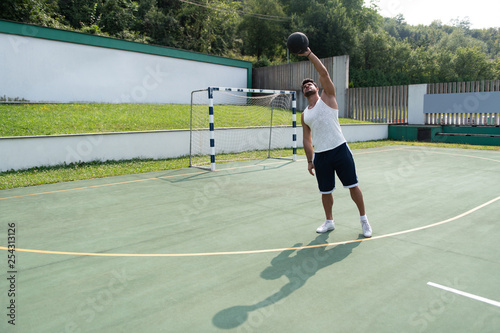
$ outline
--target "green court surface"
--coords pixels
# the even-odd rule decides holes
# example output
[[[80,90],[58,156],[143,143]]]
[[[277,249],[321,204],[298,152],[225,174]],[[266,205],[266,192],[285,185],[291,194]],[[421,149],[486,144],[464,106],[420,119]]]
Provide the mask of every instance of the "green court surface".
[[[500,332],[500,152],[404,146],[354,150],[358,174],[373,232],[371,240],[363,238],[356,208],[346,189],[337,183],[334,210],[336,230],[322,235],[314,233],[324,218],[315,178],[308,174],[304,155],[296,162],[274,159],[219,165],[216,172],[187,169],[56,184],[0,191],[0,256],[1,332],[393,332]],[[16,246],[16,252],[6,250],[9,241]],[[9,314],[15,314],[15,326],[9,324]],[[13,253],[16,262],[9,262],[8,256]],[[15,310],[7,309],[15,301]]]

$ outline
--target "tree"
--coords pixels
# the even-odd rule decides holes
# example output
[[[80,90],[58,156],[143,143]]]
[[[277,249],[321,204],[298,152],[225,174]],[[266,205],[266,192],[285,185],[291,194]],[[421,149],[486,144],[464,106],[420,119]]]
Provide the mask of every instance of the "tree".
[[[341,0],[342,4],[346,9],[348,17],[352,19],[354,25],[359,32],[365,31],[366,29],[378,27],[382,26],[382,17],[378,14],[377,9],[374,3],[371,3],[370,7],[364,7],[364,0]]]
[[[136,14],[138,10],[138,6],[137,2],[130,0],[104,0],[102,4],[98,7],[98,12],[101,18],[100,23],[102,26],[102,30],[112,35],[116,35],[121,32],[129,30],[134,26],[137,20]]]
[[[355,25],[351,18],[348,15],[348,11],[339,0],[330,0],[326,1],[315,1],[308,3],[305,12],[301,13],[300,19],[298,22],[298,30],[303,31],[308,36],[311,47],[320,58],[349,54],[353,51],[358,40]]]
[[[499,80],[500,80],[500,57],[498,57],[494,60],[493,65],[493,78]]]
[[[376,68],[386,72],[391,70],[391,61],[394,60],[391,54],[396,43],[393,37],[383,30],[374,31],[372,30],[367,30],[361,35],[360,46],[361,54],[363,58],[361,68],[371,69]]]
[[[471,27],[470,18],[466,16],[467,17],[462,18],[458,17],[456,19],[452,19],[450,23],[451,23],[452,26],[457,27],[469,34],[471,29],[469,28]]]
[[[15,21],[27,23],[36,23],[31,21],[31,19],[34,18],[33,12],[40,11],[43,7],[43,3],[39,0],[3,0],[0,4],[0,9],[1,17],[5,19]]]
[[[434,65],[435,65],[434,69],[431,73],[432,77],[436,78],[438,82],[451,82],[457,80],[455,69],[453,63],[453,53],[448,50],[443,50],[440,52],[436,52],[434,55]]]
[[[210,1],[209,5],[197,6],[187,3],[183,3],[176,17],[180,27],[180,33],[178,43],[180,47],[186,49],[204,53],[220,55],[233,47],[235,39],[235,33],[239,18],[236,10],[239,6],[238,2],[219,0]]]
[[[486,43],[480,40],[472,38],[472,37],[467,35],[463,29],[454,29],[452,33],[443,36],[435,45],[435,49],[438,53],[440,49],[450,51],[454,53],[461,47],[476,47],[480,48],[482,52],[487,52],[487,47]]]
[[[151,38],[151,43],[173,47],[179,47],[179,43],[180,29],[178,21],[175,14],[167,10],[161,10],[154,4],[144,13],[143,18],[140,22],[141,29],[145,34]]]
[[[20,7],[17,0],[4,0],[0,2],[0,9],[1,17],[6,20],[16,21],[20,21],[23,22],[23,19],[21,18],[23,15],[21,12]]]
[[[434,76],[437,70],[434,59],[432,58],[432,54],[425,47],[421,47],[411,49],[410,55],[406,61],[407,67],[407,71],[411,84],[424,83],[429,83]]]
[[[226,56],[253,61],[257,66],[284,63],[287,37],[292,31],[302,31],[308,35],[311,47],[319,57],[323,58],[346,54],[350,56],[350,75],[355,85],[381,85],[409,83],[442,82],[500,78],[500,28],[472,29],[468,18],[458,18],[447,24],[435,20],[428,26],[421,25],[415,26],[409,25],[401,14],[391,18],[382,18],[375,0],[366,8],[363,0],[197,0],[191,1],[177,0],[0,0],[0,18],[14,21],[108,36],[122,39],[168,46],[210,54]],[[292,61],[302,61],[298,56],[291,55]]]
[[[80,28],[84,26],[90,26],[99,24],[100,19],[98,11],[98,6],[102,5],[102,0],[59,0],[58,2],[59,10],[64,18],[64,22],[74,28]]]
[[[59,10],[57,0],[3,0],[0,3],[0,18],[20,22],[40,25],[43,26],[59,28],[68,28],[61,23],[63,17],[59,14]]]
[[[458,79],[462,81],[471,81],[489,79],[493,77],[493,64],[487,60],[485,54],[476,46],[472,47],[459,47],[453,60],[453,65]]]
[[[243,54],[254,54],[258,58],[263,57],[272,58],[279,57],[284,53],[285,47],[284,45],[286,17],[282,7],[278,0],[244,0],[243,11],[246,13],[252,13],[258,15],[248,15],[244,14],[238,29],[243,41]],[[278,19],[282,17],[285,19]]]

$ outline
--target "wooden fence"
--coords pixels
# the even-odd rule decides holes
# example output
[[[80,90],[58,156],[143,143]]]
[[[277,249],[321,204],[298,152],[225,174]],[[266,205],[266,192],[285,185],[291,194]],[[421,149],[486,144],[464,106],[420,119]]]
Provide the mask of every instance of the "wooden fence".
[[[348,118],[379,123],[406,123],[408,118],[408,85],[401,86],[370,87],[364,88],[350,88],[348,91],[348,102],[347,104],[348,110],[347,114]]]
[[[300,91],[300,86],[303,79],[309,77],[319,82],[319,76],[314,68],[313,64],[309,61],[303,61],[299,62],[281,65],[265,67],[253,69],[252,74],[252,84],[254,88],[265,89],[275,89]],[[333,57],[330,58],[320,59],[330,73],[333,72]]]
[[[299,62],[281,65],[257,68],[252,71],[252,87],[260,89],[273,89],[297,91],[297,109],[302,110],[307,106],[307,102],[301,93],[300,88],[301,83],[304,78],[310,77],[319,83],[319,77],[311,62],[306,61]],[[332,67],[332,58],[322,59],[322,61],[325,66],[331,73]]]
[[[347,117],[353,119],[372,122],[395,123],[407,123],[408,115],[408,86],[405,85],[401,86],[376,87],[360,88],[352,88],[348,90]],[[486,126],[500,126],[500,109],[498,113],[434,113],[426,115],[426,124],[431,125],[463,125]],[[459,82],[428,84],[427,89],[427,94],[440,94],[500,91],[500,80],[494,80],[490,81]]]
[[[290,90],[297,91],[297,110],[303,110],[307,105],[307,101],[303,96],[301,90],[301,83],[304,78],[311,78],[319,83],[319,75],[310,61],[303,60],[299,62],[281,65],[257,68],[252,71],[252,84],[253,88],[261,89],[284,90]],[[342,111],[344,111],[346,102],[348,79],[347,73],[349,64],[349,56],[337,56],[328,58],[320,59],[327,69],[336,85],[337,91],[337,99]]]
[[[348,80],[347,71],[349,60],[348,56],[341,56],[322,59],[321,60],[332,76],[337,89],[337,97],[339,104],[339,108],[345,117],[358,120],[379,123],[408,123],[408,85],[378,87],[356,88],[346,89]],[[292,90],[297,91],[297,110],[304,109],[307,105],[307,101],[300,92],[300,84],[303,78],[310,77],[319,82],[319,78],[312,64],[308,60],[296,63],[253,69],[253,88]],[[465,125],[500,126],[500,111],[496,113],[434,113],[426,115],[426,124],[433,125]],[[492,81],[459,82],[427,84],[427,94],[440,94],[500,91],[500,80],[490,80]]]
[[[500,105],[499,108],[499,112],[495,113],[432,113],[426,114],[426,124],[433,125],[462,125],[485,126],[500,126]],[[490,81],[461,82],[429,84],[427,88],[427,94],[440,94],[459,93],[482,92],[491,92],[500,91],[500,80],[492,80]]]

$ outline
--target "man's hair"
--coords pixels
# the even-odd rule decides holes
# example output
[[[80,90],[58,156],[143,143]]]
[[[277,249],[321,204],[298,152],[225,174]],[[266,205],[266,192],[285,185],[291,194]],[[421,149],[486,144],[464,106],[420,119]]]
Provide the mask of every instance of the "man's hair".
[[[313,83],[316,88],[318,88],[318,86],[314,81],[314,80],[310,78],[307,78],[303,80],[301,84],[301,91],[303,91],[303,88],[306,83]]]

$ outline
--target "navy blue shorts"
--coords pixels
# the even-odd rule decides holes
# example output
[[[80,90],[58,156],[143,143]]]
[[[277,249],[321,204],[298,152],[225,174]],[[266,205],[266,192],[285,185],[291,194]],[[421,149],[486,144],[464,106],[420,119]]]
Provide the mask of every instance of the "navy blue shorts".
[[[351,188],[359,185],[358,183],[353,156],[346,142],[343,144],[331,150],[314,154],[313,162],[320,193],[325,194],[332,193],[335,188],[335,172],[345,188]]]

